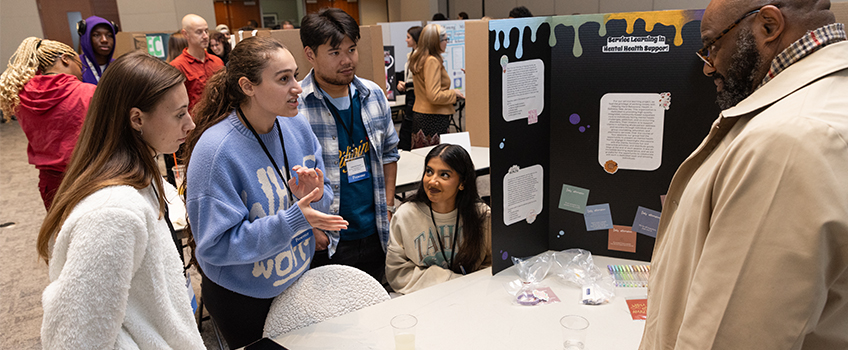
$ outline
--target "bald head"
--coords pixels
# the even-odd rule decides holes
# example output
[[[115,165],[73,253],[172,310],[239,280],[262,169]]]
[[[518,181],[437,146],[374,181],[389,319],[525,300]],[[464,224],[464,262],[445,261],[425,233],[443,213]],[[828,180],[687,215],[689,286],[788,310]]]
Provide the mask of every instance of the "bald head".
[[[718,36],[720,32],[742,16],[749,12],[766,7],[776,9],[784,23],[785,27],[781,29],[782,40],[785,44],[784,48],[810,31],[835,22],[835,17],[830,10],[830,0],[724,0],[714,0],[709,3],[703,16],[701,27],[702,39],[706,42]],[[758,13],[759,20],[768,19]]]
[[[768,71],[773,59],[808,32],[835,22],[835,16],[829,11],[831,0],[712,0],[705,11],[701,23],[701,36],[704,46],[708,51],[708,63],[703,66],[704,74],[712,78],[716,84],[717,102],[722,109],[732,107],[752,93],[760,85]]]
[[[186,30],[195,26],[201,25],[206,26],[207,22],[201,17],[195,14],[188,14],[183,17],[181,24],[182,24],[182,30]]]
[[[196,51],[205,50],[208,46],[208,26],[206,21],[200,16],[193,14],[188,14],[182,18],[182,28],[181,32],[185,35],[188,45],[190,51]]]

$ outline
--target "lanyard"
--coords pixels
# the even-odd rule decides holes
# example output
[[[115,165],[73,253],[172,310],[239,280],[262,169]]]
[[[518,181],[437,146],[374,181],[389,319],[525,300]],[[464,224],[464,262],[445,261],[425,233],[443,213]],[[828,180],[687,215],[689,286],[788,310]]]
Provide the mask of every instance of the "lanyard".
[[[456,222],[454,228],[452,250],[452,255],[450,260],[447,258],[442,241],[442,237],[439,233],[439,229],[436,223],[433,210],[431,204],[429,205],[430,209],[431,217],[434,227],[436,231],[436,235],[438,238],[438,242],[440,250],[446,262],[448,262],[448,268],[452,270],[453,264],[453,259],[456,254],[456,244],[458,233],[459,215],[459,211],[457,207]]]
[[[257,140],[276,171],[287,190],[290,204],[294,203],[294,200],[292,196],[292,192],[287,182],[287,178],[283,177],[282,173],[281,173],[277,164],[271,155],[266,146],[245,116],[240,107],[237,107],[237,111]],[[284,140],[281,132],[281,128],[277,119],[275,117],[275,124],[278,130],[282,151],[284,158],[284,164],[288,178],[291,178],[289,167],[289,164],[285,150]]]
[[[338,108],[329,101],[327,101],[327,105],[332,108],[331,113],[335,119],[339,123],[340,123],[347,134],[349,142],[353,143],[352,131],[354,127],[353,100],[352,90],[348,84],[348,96],[350,100],[350,104],[349,106],[351,119],[351,123],[350,130],[341,118]],[[326,98],[330,99],[331,97],[326,94],[318,85],[316,81],[315,83],[316,86]],[[333,111],[336,113],[332,113]]]
[[[89,68],[94,76],[97,82],[99,82],[100,79],[100,75],[99,75],[97,70],[89,59],[88,56],[84,55],[83,55]]]

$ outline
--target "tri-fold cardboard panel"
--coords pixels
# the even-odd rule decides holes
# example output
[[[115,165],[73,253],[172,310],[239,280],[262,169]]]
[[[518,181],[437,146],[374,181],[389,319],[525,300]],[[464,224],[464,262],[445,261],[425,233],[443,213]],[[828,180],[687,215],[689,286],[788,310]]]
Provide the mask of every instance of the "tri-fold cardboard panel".
[[[359,53],[359,61],[356,73],[359,77],[372,80],[385,90],[386,81],[383,57],[383,44],[381,28],[377,26],[360,26],[360,39],[357,45]],[[298,65],[301,80],[309,72],[312,66],[306,59],[300,37],[300,30],[268,30],[263,29],[254,31],[240,31],[232,34],[240,41],[255,36],[270,36],[280,41],[291,51]],[[149,51],[148,45],[160,40],[166,51],[168,34],[160,32],[119,32],[116,36],[116,45],[114,55],[115,59],[125,53],[135,50],[148,50],[148,52],[155,52],[156,46],[153,51]],[[160,36],[155,40],[147,40],[152,36]]]

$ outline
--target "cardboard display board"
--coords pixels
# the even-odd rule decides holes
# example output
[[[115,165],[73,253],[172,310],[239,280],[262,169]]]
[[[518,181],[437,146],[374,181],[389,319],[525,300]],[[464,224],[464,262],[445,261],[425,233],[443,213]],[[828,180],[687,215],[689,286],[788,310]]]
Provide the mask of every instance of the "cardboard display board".
[[[468,62],[466,69],[466,108],[465,129],[469,132],[472,146],[489,147],[489,80],[488,63],[490,46],[488,42],[488,21],[478,20],[468,20],[466,24],[466,40],[465,45]]]
[[[118,32],[115,37],[115,49],[113,55],[115,59],[128,52],[138,50],[144,50],[155,57],[166,60],[168,55],[168,45],[169,33],[155,32],[146,33],[144,32]]]
[[[357,45],[359,53],[359,61],[356,72],[357,77],[371,80],[384,89],[386,88],[385,66],[384,60],[382,34],[381,27],[374,25],[370,26],[360,26],[360,39]],[[300,74],[298,78],[300,81],[307,75],[312,68],[312,66],[306,58],[300,36],[300,29],[288,30],[275,30],[269,31],[269,35],[284,44],[292,53],[296,61]]]
[[[549,250],[583,248],[600,255],[649,261],[651,257],[664,195],[676,169],[699,144],[720,112],[715,102],[715,87],[711,79],[702,74],[703,62],[694,54],[701,46],[699,27],[703,10],[681,10],[530,18],[489,21],[488,54],[493,273],[512,265],[510,256],[525,257]]]
[[[360,26],[360,40],[357,45],[359,53],[359,63],[357,67],[356,75],[362,78],[372,80],[384,89],[386,88],[386,82],[382,35],[381,27],[377,26]],[[145,33],[141,32],[120,32],[116,34],[114,58],[133,50],[144,49],[156,57],[160,52],[164,60],[167,56],[167,42],[169,34],[158,32]],[[311,64],[306,59],[300,37],[299,29],[291,30],[273,30],[259,29],[254,31],[239,31],[231,35],[239,41],[254,36],[270,36],[280,41],[291,51],[297,63],[300,74],[299,79],[303,78],[312,68]],[[162,43],[161,50],[157,43]]]

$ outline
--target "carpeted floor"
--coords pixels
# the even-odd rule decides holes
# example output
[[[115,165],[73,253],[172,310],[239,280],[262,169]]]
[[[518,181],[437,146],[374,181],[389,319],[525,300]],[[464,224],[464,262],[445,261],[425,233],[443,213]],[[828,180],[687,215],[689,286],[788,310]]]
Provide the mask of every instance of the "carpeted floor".
[[[16,121],[0,125],[0,226],[5,226],[0,229],[0,349],[41,349],[40,334],[42,316],[41,297],[42,292],[49,282],[46,264],[39,259],[35,249],[37,234],[45,214],[45,210],[38,190],[38,171],[28,163],[26,154],[27,142],[25,135]],[[208,349],[218,349],[219,346],[210,322],[203,322],[202,335]],[[193,285],[198,296],[200,283],[197,273],[193,272]],[[228,349],[225,343],[223,349]]]

